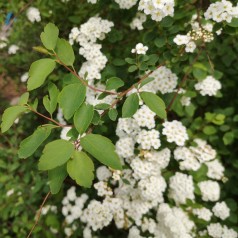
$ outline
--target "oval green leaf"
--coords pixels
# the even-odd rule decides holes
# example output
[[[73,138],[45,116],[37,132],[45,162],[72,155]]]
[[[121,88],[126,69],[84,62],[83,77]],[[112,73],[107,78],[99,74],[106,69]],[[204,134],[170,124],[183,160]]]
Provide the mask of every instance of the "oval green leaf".
[[[13,124],[16,119],[24,112],[28,110],[23,106],[13,106],[8,108],[3,112],[2,118],[1,129],[2,133],[6,132]]]
[[[39,170],[50,170],[62,165],[68,161],[72,155],[74,151],[74,146],[71,142],[63,140],[55,140],[55,141],[48,143],[45,147],[43,151],[43,153],[40,159],[39,164],[38,166]]]
[[[50,50],[54,50],[55,49],[58,38],[59,33],[59,29],[52,23],[48,23],[44,28],[44,32],[41,33],[40,37],[43,44],[46,48]]]
[[[26,158],[32,155],[45,140],[47,139],[51,132],[52,127],[45,126],[43,127],[38,127],[36,131],[30,136],[25,139],[20,143],[20,147],[18,151],[18,154],[19,158]]]
[[[93,106],[88,104],[83,104],[76,112],[74,115],[74,124],[76,128],[80,135],[82,135],[87,129],[91,123],[93,118],[94,112]]]
[[[94,178],[94,165],[92,161],[86,153],[82,152],[75,151],[73,155],[73,158],[67,162],[67,170],[69,175],[72,179],[76,181],[76,183],[80,185],[81,186],[89,188],[92,186],[92,182]]]
[[[59,106],[62,108],[63,112],[64,115],[66,119],[70,119],[78,108],[80,107],[84,100],[86,95],[86,87],[81,83],[77,83],[75,84],[71,84],[63,88],[63,89],[59,95],[58,102],[59,102]]]
[[[119,158],[115,151],[115,147],[111,141],[107,138],[103,136],[94,134],[90,134],[83,137],[80,141],[81,145],[85,151],[86,151],[99,161],[104,164],[116,170],[121,170],[122,166]]]
[[[58,39],[57,44],[56,51],[57,55],[60,60],[64,64],[68,66],[73,66],[75,59],[75,57],[73,49],[69,42],[64,39]]]
[[[134,93],[132,94],[128,97],[127,98],[123,105],[122,110],[122,116],[123,118],[127,118],[131,117],[135,114],[139,107],[139,98],[137,94],[138,93]]]
[[[121,87],[124,86],[124,83],[120,78],[116,77],[111,77],[113,78],[109,78],[106,83],[106,88],[107,90],[111,90],[115,89],[116,90]]]
[[[45,80],[49,74],[53,71],[56,65],[55,61],[51,59],[45,58],[46,59],[41,59],[36,61],[33,63],[32,64],[29,71],[29,79],[27,83],[27,87],[28,91],[34,90],[44,84]]]
[[[66,167],[66,164],[63,165],[58,167],[54,169],[48,171],[49,184],[51,193],[53,194],[57,194],[59,192],[63,182],[67,176],[68,175]]]
[[[165,103],[164,102],[160,97],[153,93],[149,92],[141,92],[140,95],[145,104],[150,108],[150,110],[156,113],[156,115],[163,119],[165,119],[167,116]]]

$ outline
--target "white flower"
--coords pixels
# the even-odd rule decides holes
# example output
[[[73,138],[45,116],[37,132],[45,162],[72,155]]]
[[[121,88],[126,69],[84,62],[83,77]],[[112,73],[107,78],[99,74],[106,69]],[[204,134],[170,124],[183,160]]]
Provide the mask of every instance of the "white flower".
[[[193,209],[193,213],[195,216],[196,214],[198,218],[201,219],[205,220],[206,221],[210,221],[213,214],[212,213],[210,210],[204,207],[202,208]]]
[[[195,83],[195,89],[200,92],[201,95],[204,96],[208,95],[209,96],[214,96],[218,93],[216,92],[222,88],[222,87],[220,82],[213,77],[211,76],[207,76],[205,79],[200,82],[199,81],[196,85]]]
[[[132,53],[141,54],[145,55],[148,49],[148,47],[143,45],[142,43],[138,43],[135,48],[136,49],[132,49],[131,53],[132,51]]]
[[[229,208],[226,204],[225,202],[217,202],[213,208],[212,210],[215,216],[219,217],[220,219],[224,220],[229,217],[230,213],[230,209]]]
[[[202,200],[207,201],[214,201],[212,202],[219,200],[220,196],[220,188],[218,183],[214,181],[208,180],[207,181],[203,181],[198,183],[199,188],[200,188],[202,195]]]
[[[8,54],[16,54],[16,53],[19,49],[20,48],[16,45],[11,45],[8,50]]]
[[[137,0],[115,0],[116,3],[118,3],[120,8],[123,9],[129,9],[133,7],[137,2]]]
[[[206,162],[207,168],[208,166],[208,171],[207,176],[210,178],[214,179],[221,180],[224,175],[224,170],[225,170],[223,166],[218,160],[213,160],[215,161]]]
[[[155,79],[151,82],[142,87],[141,90],[146,91],[152,92],[154,93],[161,92],[162,94],[169,93],[173,92],[177,85],[178,79],[177,75],[176,75],[169,69],[164,66],[161,66],[153,72],[150,76],[151,77]]]
[[[40,11],[36,8],[35,7],[32,7],[28,8],[28,9],[26,13],[27,17],[29,20],[29,21],[33,22],[37,22],[41,21]]]
[[[110,170],[105,166],[102,166],[98,167],[96,171],[96,175],[99,181],[105,181],[112,176],[112,174]]]
[[[159,137],[160,136],[158,131],[153,129],[149,131],[143,130],[139,133],[136,139],[136,142],[140,144],[142,149],[144,149],[148,150],[152,148],[157,149],[161,146],[161,143]]]
[[[177,173],[169,179],[169,198],[170,196],[174,200],[176,204],[185,204],[187,199],[193,200],[195,198],[194,193],[194,186],[192,177],[190,174],[189,176],[185,174],[179,172],[175,172]]]
[[[163,127],[162,134],[167,136],[167,141],[171,143],[174,142],[178,145],[181,146],[183,146],[184,145],[186,140],[188,140],[188,135],[186,131],[186,129],[182,124],[182,123],[176,120],[172,120],[174,121],[168,122],[168,121],[163,123]]]
[[[7,191],[6,196],[8,197],[12,195],[13,193],[14,195],[14,189],[11,189]]]
[[[220,223],[213,223],[211,224],[207,227],[208,233],[211,237],[216,238],[222,238],[222,227]]]
[[[142,107],[138,110],[137,111],[133,116],[137,123],[140,127],[148,127],[146,128],[151,129],[155,127],[155,118],[156,114],[149,109],[146,105],[142,105]]]
[[[28,72],[27,72],[23,74],[20,79],[21,82],[26,82],[28,80],[29,76]]]
[[[178,36],[177,34],[173,41],[178,45],[185,45],[189,43],[190,39],[190,37],[186,35],[182,35],[178,34]]]
[[[186,43],[185,51],[188,52],[189,52],[193,53],[196,48],[196,45],[194,41],[190,41],[187,45]]]

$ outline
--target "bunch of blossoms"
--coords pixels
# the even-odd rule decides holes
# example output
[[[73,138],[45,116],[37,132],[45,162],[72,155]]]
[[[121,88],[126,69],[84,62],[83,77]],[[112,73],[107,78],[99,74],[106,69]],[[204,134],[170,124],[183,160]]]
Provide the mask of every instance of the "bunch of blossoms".
[[[198,18],[196,14],[194,15],[193,16],[191,22],[188,24],[186,25],[191,25],[191,29],[192,28],[186,35],[177,34],[173,41],[178,45],[184,45],[185,47],[185,51],[193,53],[195,50],[197,46],[197,42],[200,41],[204,42],[202,43],[207,43],[212,41],[214,40],[213,31],[213,25],[210,23],[201,24],[197,19]],[[220,30],[216,33],[219,34]]]
[[[195,83],[195,89],[200,92],[201,95],[204,96],[206,95],[211,96],[215,96],[217,93],[222,87],[221,83],[212,76],[207,76],[205,79],[200,82],[199,81],[196,85]]]
[[[210,4],[209,8],[207,10],[204,14],[205,18],[208,19],[212,19],[213,21],[220,22],[225,21],[229,23],[232,21],[232,18],[237,18],[238,16],[238,6],[234,7],[232,6],[232,2],[224,0],[220,1],[218,1],[214,3]]]
[[[110,32],[112,27],[114,26],[113,22],[108,21],[103,19],[99,17],[91,17],[88,21],[80,26],[80,28],[74,27],[69,35],[69,40],[72,45],[76,41],[81,46],[79,50],[79,54],[85,57],[87,61],[83,63],[81,68],[79,74],[82,78],[87,72],[87,79],[89,80],[89,84],[93,84],[95,79],[100,79],[101,75],[100,73],[102,69],[106,66],[107,60],[106,56],[103,55],[101,51],[102,46],[100,44],[96,43],[98,39],[103,40],[106,34]]]
[[[161,21],[164,17],[169,16],[173,16],[174,14],[174,7],[175,3],[174,0],[163,0],[159,1],[155,0],[150,1],[146,0],[141,0],[139,3],[139,5],[138,10],[145,11],[143,12],[147,15],[151,15],[151,18],[156,21]]]
[[[142,30],[144,29],[143,24],[145,21],[146,23],[146,15],[142,13],[137,13],[136,16],[135,16],[130,24],[131,29],[133,30],[137,29],[138,30]]]
[[[129,9],[133,7],[137,2],[139,0],[114,0],[119,6],[121,9]]]
[[[30,21],[33,23],[36,22],[40,22],[41,20],[40,12],[39,9],[38,9],[34,7],[30,7],[30,9],[29,7],[26,13],[27,17],[29,20]]]

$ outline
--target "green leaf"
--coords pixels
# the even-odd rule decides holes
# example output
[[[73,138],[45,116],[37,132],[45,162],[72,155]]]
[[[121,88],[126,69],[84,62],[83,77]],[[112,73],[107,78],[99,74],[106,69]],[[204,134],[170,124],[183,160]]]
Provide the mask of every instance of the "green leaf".
[[[126,58],[125,61],[129,64],[136,64],[136,60],[131,58]]]
[[[60,61],[62,61],[65,65],[69,66],[73,66],[75,59],[75,57],[73,49],[69,42],[64,39],[58,39],[57,44],[56,51],[58,58],[59,56]]]
[[[44,30],[45,31],[41,33],[40,37],[43,44],[46,48],[50,50],[54,50],[56,46],[58,38],[59,33],[59,29],[52,23],[49,23],[45,26]]]
[[[216,129],[214,126],[205,126],[203,129],[204,134],[209,135],[211,135],[216,134],[217,130]]]
[[[140,85],[140,87],[142,87],[147,84],[153,81],[155,79],[152,77],[148,77],[142,81]]]
[[[142,99],[145,103],[150,109],[152,111],[156,113],[156,115],[163,119],[165,119],[167,116],[165,103],[164,102],[160,97],[153,93],[149,92],[141,92],[140,95]]]
[[[57,194],[59,192],[63,182],[67,176],[68,175],[66,167],[66,164],[63,165],[58,167],[54,169],[48,171],[49,184],[51,193],[53,194]]]
[[[110,119],[113,121],[116,121],[118,114],[117,110],[115,109],[110,109],[108,114]]]
[[[13,106],[8,108],[3,112],[2,118],[1,129],[2,133],[6,132],[13,124],[14,122],[22,113],[28,111],[26,110],[28,109],[23,106]]]
[[[207,75],[207,72],[199,68],[193,68],[193,75],[196,79],[201,80],[205,79]]]
[[[238,27],[238,18],[232,18],[232,21],[229,23],[227,24],[231,27],[236,27],[234,28]]]
[[[52,127],[47,126],[41,127],[43,126],[39,127],[38,127],[33,134],[25,139],[20,143],[20,147],[18,151],[18,154],[19,158],[26,158],[32,155],[38,148],[49,136],[51,132]]]
[[[110,90],[114,89],[116,90],[121,87],[124,86],[124,83],[120,78],[116,77],[112,77],[108,79],[106,83],[106,90]]]
[[[80,135],[82,135],[87,129],[91,123],[93,118],[94,113],[94,109],[92,105],[87,104],[83,104],[76,112],[74,115],[74,124],[76,128]]]
[[[163,47],[166,43],[166,38],[164,37],[159,37],[161,38],[156,38],[154,42],[155,45],[159,48]]]
[[[64,115],[66,119],[70,119],[78,108],[80,107],[84,100],[86,95],[86,87],[81,83],[75,83],[77,84],[72,84],[65,86],[59,95],[58,100],[60,108],[62,108],[63,112]]]
[[[139,68],[135,65],[133,65],[128,68],[128,72],[133,72],[137,70]]]
[[[224,134],[226,135],[223,136],[223,141],[225,145],[228,145],[233,143],[234,139],[234,133],[232,132],[228,132]]]
[[[110,106],[110,104],[104,103],[100,103],[102,104],[97,104],[94,108],[97,110],[107,110]]]
[[[81,186],[89,188],[92,186],[92,182],[94,178],[94,172],[93,174],[94,169],[94,165],[92,161],[86,153],[82,152],[75,151],[72,159],[68,161],[67,166],[67,170],[69,175],[72,179],[76,181],[76,183],[80,185]]]
[[[89,134],[82,138],[81,138],[80,142],[82,147],[86,151],[99,161],[104,164],[116,170],[121,170],[122,168],[119,157],[118,156],[115,151],[115,147],[111,141],[107,138],[103,136],[94,134]]]
[[[27,83],[27,87],[28,91],[34,90],[44,84],[45,81],[47,77],[54,69],[56,65],[55,61],[51,59],[45,58],[46,59],[41,59],[36,61],[33,63],[32,64],[29,71],[29,79]]]
[[[18,105],[24,106],[23,105],[27,104],[29,97],[29,92],[27,92],[22,95],[21,96],[19,100]]]
[[[56,84],[50,83],[48,87],[49,94],[50,96],[50,100],[48,96],[45,96],[43,99],[43,103],[46,109],[50,114],[52,116],[53,113],[56,109],[57,105],[57,101],[59,93],[59,91],[57,87],[54,85]]]
[[[132,94],[128,97],[127,98],[124,103],[122,109],[122,117],[125,118],[131,117],[135,114],[139,107],[139,98],[137,94],[138,93],[134,93]]]
[[[47,144],[44,149],[38,165],[39,170],[50,170],[62,165],[68,161],[72,155],[74,151],[74,146],[71,142],[59,139],[60,140],[56,140]]]

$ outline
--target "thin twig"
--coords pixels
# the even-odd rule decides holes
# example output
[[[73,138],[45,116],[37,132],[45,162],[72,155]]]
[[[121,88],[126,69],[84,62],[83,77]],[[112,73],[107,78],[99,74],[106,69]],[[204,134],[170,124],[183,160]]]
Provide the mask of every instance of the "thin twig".
[[[54,123],[60,127],[63,127],[61,128],[66,127],[70,127],[72,126],[64,125],[58,122],[53,119],[42,114],[33,109],[33,108],[29,106],[26,108],[33,112],[42,117]]]
[[[76,73],[75,69],[73,69],[73,70],[62,62],[59,58],[55,52],[56,59],[57,57],[57,62],[63,66],[71,73],[75,76],[87,87],[93,90],[98,92],[105,93],[113,95],[118,95],[118,93],[110,91],[104,90],[99,89],[94,87],[90,85],[84,80]]]
[[[42,212],[42,210],[47,200],[51,194],[52,193],[48,192],[43,201],[37,214],[37,217],[35,222],[28,235],[27,238],[30,238],[31,235],[38,223]]]

